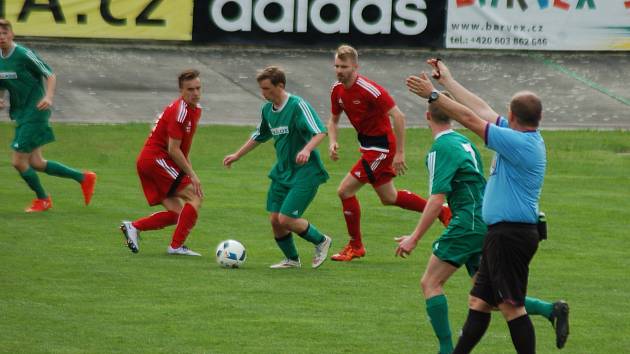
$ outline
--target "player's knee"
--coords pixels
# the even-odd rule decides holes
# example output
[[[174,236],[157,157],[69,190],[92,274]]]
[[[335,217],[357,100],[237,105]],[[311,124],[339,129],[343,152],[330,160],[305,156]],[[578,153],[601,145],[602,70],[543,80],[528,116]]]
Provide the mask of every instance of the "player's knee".
[[[292,228],[293,230],[293,226],[295,219],[282,214],[281,213],[278,217],[278,225],[283,228],[291,230]]]
[[[347,199],[353,196],[353,194],[349,192],[342,187],[339,187],[337,191],[337,195],[338,195],[340,199]]]
[[[420,285],[422,290],[425,297],[432,294],[441,292],[442,284],[436,279],[431,277],[423,276],[420,282]]]
[[[18,159],[13,159],[12,161],[12,165],[17,171],[21,173],[27,170],[29,166],[30,165],[26,162]]]
[[[30,166],[34,168],[36,170],[41,172],[45,171],[45,170],[47,166],[47,161],[40,158],[36,158],[33,156],[32,155],[29,161]]]
[[[490,312],[492,311],[492,307],[487,303],[483,300],[474,296],[470,295],[469,298],[468,302],[469,308],[477,311],[484,312]]]
[[[383,195],[385,196],[379,196],[381,203],[386,206],[395,205],[396,203],[396,197],[394,197],[387,195]]]

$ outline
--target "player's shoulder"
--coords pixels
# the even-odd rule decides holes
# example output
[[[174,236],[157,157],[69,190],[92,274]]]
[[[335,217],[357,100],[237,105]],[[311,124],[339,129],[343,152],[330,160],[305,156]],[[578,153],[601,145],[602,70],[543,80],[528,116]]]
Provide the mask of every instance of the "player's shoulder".
[[[364,76],[359,75],[356,81],[356,85],[362,90],[375,98],[380,97],[386,90],[381,86],[375,82]]]
[[[330,87],[330,93],[332,94],[339,91],[343,86],[341,82],[340,81],[336,81],[332,83]]]
[[[186,104],[182,97],[178,97],[178,98],[172,101],[164,110],[164,116],[168,118],[173,117],[179,122],[184,122],[187,112]]]

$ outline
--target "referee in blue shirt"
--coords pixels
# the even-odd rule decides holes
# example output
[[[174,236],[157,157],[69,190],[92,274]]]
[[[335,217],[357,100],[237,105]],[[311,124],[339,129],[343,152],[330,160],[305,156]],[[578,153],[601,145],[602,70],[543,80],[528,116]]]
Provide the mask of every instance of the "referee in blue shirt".
[[[483,201],[482,216],[488,227],[488,233],[484,241],[481,264],[469,300],[469,313],[454,353],[469,353],[479,341],[489,326],[492,308],[498,307],[507,321],[514,347],[518,353],[535,353],[536,344],[534,327],[525,308],[529,265],[538,247],[539,235],[537,227],[539,211],[538,204],[542,188],[546,164],[546,148],[538,129],[542,114],[542,103],[534,93],[526,91],[518,92],[511,100],[507,118],[499,116],[488,104],[453,79],[447,67],[438,59],[432,59],[427,62],[433,67],[432,75],[452,94],[455,100],[440,94],[434,87],[426,73],[407,78],[407,86],[412,92],[433,102],[449,116],[484,139],[487,147],[495,151]],[[568,335],[568,304],[558,301],[559,312],[549,317],[556,326],[557,347],[563,347]],[[561,315],[561,319],[552,317]]]

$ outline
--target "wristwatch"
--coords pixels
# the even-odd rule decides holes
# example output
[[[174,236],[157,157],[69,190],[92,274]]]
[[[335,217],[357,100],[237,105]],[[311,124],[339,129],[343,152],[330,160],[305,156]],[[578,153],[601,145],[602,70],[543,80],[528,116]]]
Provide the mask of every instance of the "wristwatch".
[[[430,94],[428,98],[428,103],[431,103],[437,100],[438,99],[440,94],[439,91],[435,90],[433,90]]]

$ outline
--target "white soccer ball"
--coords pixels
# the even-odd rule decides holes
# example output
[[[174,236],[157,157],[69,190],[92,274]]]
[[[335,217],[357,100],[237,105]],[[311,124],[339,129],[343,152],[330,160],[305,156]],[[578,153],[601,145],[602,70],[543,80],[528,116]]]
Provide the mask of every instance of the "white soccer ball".
[[[233,240],[225,240],[220,243],[217,247],[216,252],[216,260],[219,265],[225,268],[237,268],[241,266],[245,261],[247,256],[245,248],[239,241]]]

